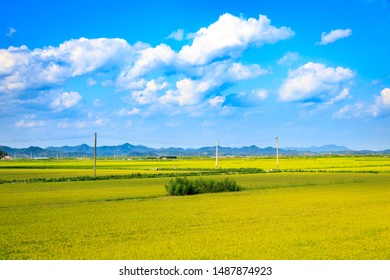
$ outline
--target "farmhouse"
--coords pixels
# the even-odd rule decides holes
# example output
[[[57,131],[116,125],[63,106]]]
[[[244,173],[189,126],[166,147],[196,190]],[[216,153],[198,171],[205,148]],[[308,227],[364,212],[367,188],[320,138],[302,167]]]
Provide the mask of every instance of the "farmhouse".
[[[177,159],[177,156],[161,156],[158,158],[163,159]]]
[[[12,160],[13,158],[11,156],[7,155],[2,158],[0,159],[5,160]]]

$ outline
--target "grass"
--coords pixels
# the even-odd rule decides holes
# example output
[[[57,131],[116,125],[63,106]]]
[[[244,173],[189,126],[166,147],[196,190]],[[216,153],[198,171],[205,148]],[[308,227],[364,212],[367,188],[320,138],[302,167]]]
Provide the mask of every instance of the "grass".
[[[386,259],[390,259],[390,188],[389,159],[379,157],[291,159],[310,172],[316,169],[332,171],[336,165],[343,171],[378,171],[378,173],[289,172],[273,173],[217,175],[204,177],[219,179],[229,177],[243,187],[242,192],[203,194],[195,196],[173,197],[167,195],[164,186],[171,179],[167,177],[70,182],[6,183],[0,185],[0,259]],[[239,167],[267,167],[262,162],[271,159],[250,159],[248,164],[244,165],[245,159],[225,159],[220,163],[230,168]],[[202,161],[197,158],[172,162],[160,162],[167,166],[177,164],[181,169],[203,166]],[[54,171],[62,171],[57,176],[61,177],[71,169],[85,169],[86,165],[71,161],[58,166]],[[106,169],[125,168],[131,169],[116,162],[106,162]],[[8,170],[19,171],[22,177],[28,169],[1,168],[0,173]],[[135,168],[145,169],[150,168],[138,163]],[[54,172],[52,168],[32,169]],[[286,160],[280,167],[287,166],[293,165]],[[27,162],[11,164],[29,165]],[[0,162],[3,167],[10,163]],[[48,167],[54,163],[44,163]]]

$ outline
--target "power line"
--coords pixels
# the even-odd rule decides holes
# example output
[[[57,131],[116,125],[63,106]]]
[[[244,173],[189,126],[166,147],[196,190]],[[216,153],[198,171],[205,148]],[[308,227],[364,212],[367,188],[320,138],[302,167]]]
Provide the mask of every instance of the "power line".
[[[122,141],[128,143],[137,143],[142,145],[146,145],[153,144],[151,145],[172,146],[209,146],[213,146],[212,142],[177,142],[152,141],[148,140],[112,136],[106,135],[99,135],[99,139],[108,139]],[[0,139],[0,143],[4,144],[7,143],[23,143],[40,142],[61,141],[83,139],[89,139],[91,140],[95,137],[92,135],[84,135],[80,136],[58,137],[40,138],[42,137],[36,138],[14,139]],[[272,143],[275,138],[268,138],[266,139],[255,139],[251,141],[245,140],[247,141],[233,142],[219,141],[219,146],[236,146],[255,145],[260,146]]]
[[[255,139],[252,141],[235,142],[235,143],[220,141],[219,143],[223,145],[232,146],[252,145],[261,146],[267,144],[272,144],[275,138],[268,138],[266,139]]]
[[[213,146],[213,144],[209,143],[201,143],[199,142],[195,143],[185,142],[187,143],[181,142],[182,143],[177,142],[175,143],[171,142],[153,141],[146,140],[146,141],[138,139],[134,139],[118,137],[107,136],[103,135],[99,135],[99,139],[100,138],[123,141],[129,143],[136,143],[151,144],[160,145],[189,146]],[[231,146],[246,145],[254,145],[261,146],[268,143],[269,144],[273,143],[274,139],[275,138],[268,138],[266,139],[258,139],[251,141],[240,142],[230,143],[232,142],[219,141],[220,146],[221,145]]]
[[[61,137],[43,138],[39,138],[13,139],[8,139],[4,140],[0,139],[0,142],[3,143],[15,143],[34,142],[40,142],[57,141],[70,140],[79,139],[83,139],[92,138],[92,136],[74,136],[72,137]]]
[[[211,147],[211,143],[199,143],[201,142],[195,143],[188,143],[180,142],[182,143],[175,142],[177,143],[169,142],[156,141],[144,140],[136,139],[122,138],[107,136],[106,136],[102,135],[104,136],[99,136],[99,138],[109,139],[122,141],[130,143],[138,143],[147,144],[166,145],[172,145],[183,146],[183,145],[187,146],[194,145],[192,146],[206,145],[210,145]]]

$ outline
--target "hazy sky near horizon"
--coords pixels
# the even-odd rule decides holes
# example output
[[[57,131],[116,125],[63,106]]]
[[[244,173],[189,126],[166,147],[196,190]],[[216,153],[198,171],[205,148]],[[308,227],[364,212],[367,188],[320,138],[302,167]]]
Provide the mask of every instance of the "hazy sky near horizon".
[[[326,1],[236,0],[161,1],[143,0],[78,1],[16,0],[10,1],[0,0],[0,145],[16,147],[77,145],[82,143],[93,144],[93,133],[98,132],[98,145],[114,145],[126,142],[154,147],[196,147],[213,145],[218,137],[222,146],[274,146],[274,138],[278,135],[280,147],[307,146],[331,144],[343,145],[353,149],[369,149],[378,150],[390,148],[390,0],[330,0]]]

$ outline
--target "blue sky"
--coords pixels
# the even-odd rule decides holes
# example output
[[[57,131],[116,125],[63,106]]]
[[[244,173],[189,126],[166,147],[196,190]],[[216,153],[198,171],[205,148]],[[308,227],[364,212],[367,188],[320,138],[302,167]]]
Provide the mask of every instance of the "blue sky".
[[[16,147],[74,145],[84,143],[93,145],[93,133],[98,132],[98,145],[115,145],[127,142],[155,147],[197,147],[214,144],[218,137],[222,146],[274,146],[274,137],[278,136],[281,147],[306,146],[330,144],[344,145],[352,149],[369,149],[378,150],[390,148],[390,0],[284,1],[279,0],[137,1],[42,1],[1,0],[0,23],[0,144]]]

